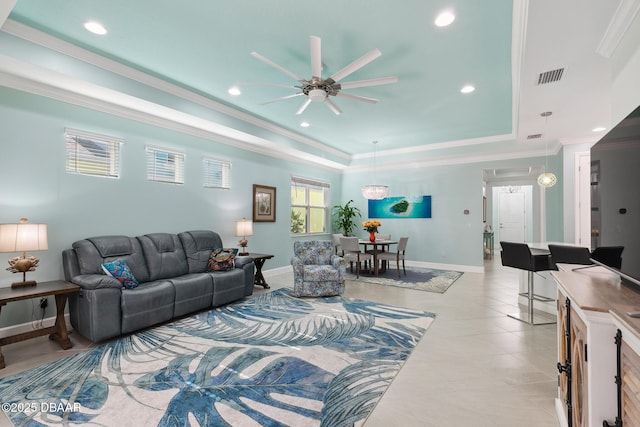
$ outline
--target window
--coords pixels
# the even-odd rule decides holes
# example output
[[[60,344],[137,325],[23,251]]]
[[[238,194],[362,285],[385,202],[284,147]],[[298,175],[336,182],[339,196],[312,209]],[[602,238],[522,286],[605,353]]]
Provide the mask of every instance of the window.
[[[184,184],[184,165],[185,155],[184,153],[163,148],[147,146],[147,179],[151,181],[155,181],[179,184]]]
[[[329,191],[330,187],[328,183],[297,177],[292,177],[291,184],[291,234],[304,234],[325,233],[328,229],[327,225],[329,216]]]
[[[119,178],[120,172],[120,146],[124,141],[121,139],[78,130],[65,129],[66,151],[66,172],[72,173],[108,177]]]
[[[204,187],[230,189],[231,185],[230,180],[231,162],[224,160],[204,157],[203,161]]]

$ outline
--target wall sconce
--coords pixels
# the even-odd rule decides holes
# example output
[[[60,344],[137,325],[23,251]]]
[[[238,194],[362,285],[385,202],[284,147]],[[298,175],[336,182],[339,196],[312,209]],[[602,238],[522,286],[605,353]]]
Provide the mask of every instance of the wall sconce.
[[[236,237],[243,237],[239,242],[240,247],[241,245],[242,251],[238,255],[244,256],[249,255],[246,249],[248,242],[245,236],[249,236],[253,235],[253,222],[245,218],[236,221]]]
[[[15,282],[10,287],[15,288],[37,285],[35,280],[26,281],[26,272],[35,270],[40,260],[32,256],[26,257],[26,251],[39,251],[48,249],[47,231],[47,224],[28,224],[27,218],[22,218],[18,224],[0,224],[0,252],[4,253],[17,252],[22,252],[21,256],[12,258],[8,261],[10,266],[6,270],[15,273],[23,273],[23,278],[22,282]]]

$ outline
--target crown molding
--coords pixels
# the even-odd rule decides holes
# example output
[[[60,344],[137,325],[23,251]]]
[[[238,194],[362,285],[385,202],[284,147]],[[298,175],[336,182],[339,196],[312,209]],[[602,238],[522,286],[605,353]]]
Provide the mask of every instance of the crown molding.
[[[609,23],[609,25],[596,49],[596,53],[606,58],[610,58],[622,39],[625,35],[640,9],[640,0],[621,0]]]
[[[440,143],[426,144],[418,146],[395,149],[357,154],[352,155],[353,160],[370,158],[374,156],[374,153],[377,156],[388,156],[414,154],[424,152],[455,148],[506,141],[515,140],[515,134],[505,134],[501,135],[492,136],[453,141],[449,141]]]
[[[337,172],[344,170],[346,166],[330,160],[289,147],[283,147],[271,141],[176,110],[87,82],[82,81],[51,70],[46,69],[0,54],[0,84],[4,86],[128,119],[179,132],[273,157],[310,164]]]
[[[468,156],[447,156],[434,159],[409,161],[409,160],[377,164],[376,170],[389,170],[389,171],[417,169],[439,166],[446,166],[478,163],[530,158],[547,156],[546,150],[542,147],[538,149],[522,151],[507,151],[496,153],[488,153],[484,155],[480,155],[476,154]],[[366,172],[373,168],[368,165],[347,167],[344,171],[345,174]],[[559,144],[549,148],[548,155],[557,155],[561,148]]]
[[[208,109],[216,111],[273,133],[280,135],[331,155],[347,160],[351,160],[351,156],[347,153],[333,148],[313,139],[304,136],[216,101],[185,88],[150,75],[118,62],[94,53],[13,20],[8,19],[2,29],[6,33],[97,67],[161,91],[171,95],[202,106]]]

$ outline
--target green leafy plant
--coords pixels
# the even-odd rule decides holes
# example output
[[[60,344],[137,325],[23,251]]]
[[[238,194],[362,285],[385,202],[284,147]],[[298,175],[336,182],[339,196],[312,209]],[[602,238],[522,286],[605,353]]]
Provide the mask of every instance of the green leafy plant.
[[[353,200],[349,200],[344,206],[338,205],[333,206],[333,213],[336,217],[335,224],[338,229],[341,230],[344,236],[349,236],[358,225],[354,220],[355,217],[361,217],[361,211],[356,207],[350,205],[355,202]]]
[[[304,218],[302,217],[302,213],[298,211],[291,211],[291,233],[296,234],[302,233],[305,231],[305,227]]]

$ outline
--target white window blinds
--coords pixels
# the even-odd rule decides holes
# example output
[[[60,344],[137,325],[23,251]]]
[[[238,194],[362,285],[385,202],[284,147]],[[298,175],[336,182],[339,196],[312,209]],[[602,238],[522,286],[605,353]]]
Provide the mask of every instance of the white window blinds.
[[[65,129],[66,151],[66,172],[71,173],[108,177],[119,178],[120,174],[120,147],[123,142],[123,139],[72,129]]]
[[[154,181],[179,184],[184,184],[184,172],[185,154],[181,152],[159,147],[150,146],[146,146],[147,156],[147,180]]]
[[[204,157],[203,160],[203,177],[204,187],[230,189],[231,185],[230,181],[231,177],[231,161]]]

